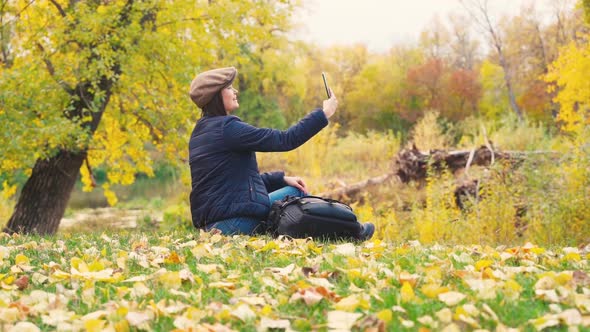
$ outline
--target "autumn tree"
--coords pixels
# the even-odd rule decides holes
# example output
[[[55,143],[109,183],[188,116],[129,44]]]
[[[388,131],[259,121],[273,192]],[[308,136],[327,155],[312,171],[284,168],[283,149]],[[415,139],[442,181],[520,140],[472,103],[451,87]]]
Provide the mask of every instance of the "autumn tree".
[[[488,0],[461,0],[461,2],[480,28],[486,33],[497,55],[499,64],[503,71],[504,82],[507,90],[510,106],[521,121],[523,118],[523,114],[517,104],[513,84],[512,71],[505,55],[504,42],[503,38],[499,33],[498,28],[491,18],[491,14],[488,5]]]
[[[376,130],[393,130],[403,132],[408,130],[409,123],[421,116],[422,111],[415,99],[410,98],[407,92],[408,88],[407,75],[408,70],[423,61],[423,55],[418,49],[398,46],[390,49],[388,53],[372,57],[353,80],[352,87],[347,93],[347,108],[351,110],[351,122],[350,126],[359,131]]]
[[[451,66],[456,69],[473,70],[478,61],[479,43],[472,33],[471,29],[471,25],[468,19],[463,15],[449,15],[450,25],[450,59]]]
[[[407,78],[411,96],[422,100],[422,109],[431,109],[440,110],[444,108],[445,96],[446,90],[442,87],[445,85],[446,73],[445,63],[439,58],[431,58],[425,63],[410,69],[407,74]]]
[[[137,173],[153,174],[150,148],[162,151],[168,160],[185,162],[187,133],[198,117],[198,111],[187,96],[187,87],[196,73],[214,66],[241,65],[245,50],[256,51],[264,41],[287,29],[289,16],[295,3],[290,1],[214,1],[204,2],[184,1],[164,2],[152,0],[134,1],[72,1],[54,0],[39,2],[16,0],[3,0],[0,5],[0,127],[0,174],[21,174],[28,176],[5,230],[11,232],[51,234],[56,232],[80,170],[86,189],[93,188],[92,169],[100,166],[107,169],[107,182],[102,186],[110,203],[117,202],[111,185],[132,183]]]

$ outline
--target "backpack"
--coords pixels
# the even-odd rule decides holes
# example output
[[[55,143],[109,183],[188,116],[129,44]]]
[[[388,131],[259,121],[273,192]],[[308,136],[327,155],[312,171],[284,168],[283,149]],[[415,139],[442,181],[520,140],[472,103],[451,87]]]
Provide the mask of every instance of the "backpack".
[[[288,196],[285,199],[276,201],[272,204],[268,219],[266,222],[266,232],[273,236],[285,235],[294,238],[305,238],[310,237],[330,240],[345,239],[358,239],[362,228],[350,206],[342,202],[332,199],[315,196],[306,196],[302,197]]]

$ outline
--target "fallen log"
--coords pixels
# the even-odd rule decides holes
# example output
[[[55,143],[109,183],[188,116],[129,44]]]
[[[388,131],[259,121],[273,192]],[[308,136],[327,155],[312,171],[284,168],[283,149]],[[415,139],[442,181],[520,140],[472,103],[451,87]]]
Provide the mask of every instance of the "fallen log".
[[[318,194],[318,196],[326,197],[338,200],[349,199],[353,198],[357,195],[364,189],[370,186],[382,184],[392,178],[394,176],[393,172],[376,177],[370,178],[366,180],[350,185],[326,192]]]
[[[427,170],[429,166],[436,170],[440,170],[444,167],[454,173],[462,169],[468,169],[471,165],[488,166],[492,164],[497,160],[501,160],[520,161],[524,159],[524,154],[520,152],[507,152],[495,151],[489,146],[482,146],[478,149],[453,151],[435,150],[431,150],[428,152],[422,152],[414,146],[410,149],[404,149],[399,152],[394,162],[394,172],[404,184],[413,181],[424,180],[427,174]]]

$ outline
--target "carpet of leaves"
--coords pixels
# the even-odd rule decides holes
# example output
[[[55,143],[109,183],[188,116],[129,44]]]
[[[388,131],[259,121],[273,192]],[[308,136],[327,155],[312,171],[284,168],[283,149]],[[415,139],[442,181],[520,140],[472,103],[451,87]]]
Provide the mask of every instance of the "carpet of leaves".
[[[148,234],[122,232],[109,234],[64,234],[56,237],[0,236],[0,330],[5,331],[171,331],[378,331],[403,330],[436,331],[491,330],[500,331],[523,330],[588,330],[590,326],[590,282],[588,261],[590,247],[543,248],[529,243],[518,246],[425,246],[413,241],[402,244],[392,244],[377,240],[360,243],[326,243],[309,240],[276,239],[237,236],[229,237],[207,233],[176,233]]]

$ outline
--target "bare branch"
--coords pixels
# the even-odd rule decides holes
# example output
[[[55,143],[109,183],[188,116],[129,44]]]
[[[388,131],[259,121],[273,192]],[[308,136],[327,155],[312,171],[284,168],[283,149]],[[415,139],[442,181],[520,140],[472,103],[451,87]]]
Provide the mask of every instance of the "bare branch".
[[[48,57],[45,53],[45,50],[43,46],[38,42],[36,42],[36,45],[42,54],[43,56],[43,60],[46,66],[49,73],[56,81],[68,94],[73,95],[74,93],[74,89],[69,86],[66,82],[62,80],[58,80],[58,79],[55,75],[55,69],[52,62],[50,61]]]
[[[62,17],[66,17],[67,14],[66,13],[63,8],[62,8],[60,4],[59,4],[54,0],[50,0],[50,1],[56,8]]]
[[[185,18],[178,20],[164,22],[160,24],[156,25],[156,29],[157,27],[161,27],[163,26],[177,23],[181,22],[192,21],[199,21],[207,19],[211,18],[210,17],[208,14],[204,14],[199,17],[193,17]]]

